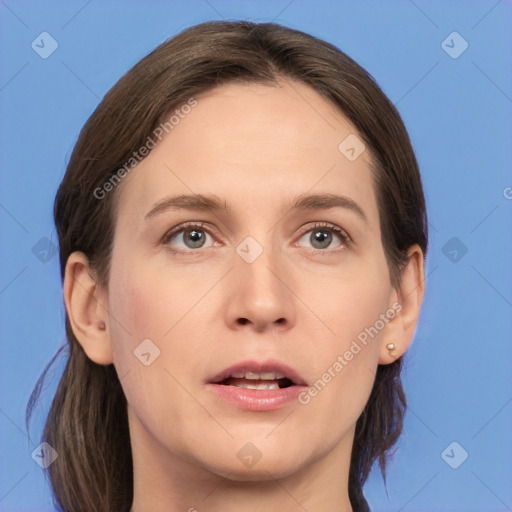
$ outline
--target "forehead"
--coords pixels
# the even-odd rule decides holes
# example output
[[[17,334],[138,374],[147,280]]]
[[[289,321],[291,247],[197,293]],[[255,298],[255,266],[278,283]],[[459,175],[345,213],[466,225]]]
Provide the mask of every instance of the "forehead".
[[[128,207],[135,217],[143,217],[154,203],[167,194],[214,194],[227,201],[230,205],[260,210],[263,205],[299,195],[309,191],[313,193],[338,192],[351,197],[364,205],[370,216],[377,213],[368,151],[363,151],[359,157],[352,161],[340,150],[340,144],[349,137],[361,138],[353,126],[337,109],[334,105],[305,84],[287,81],[276,85],[230,83],[216,88],[196,98],[196,106],[179,111],[172,129],[123,181],[120,192],[118,213]]]

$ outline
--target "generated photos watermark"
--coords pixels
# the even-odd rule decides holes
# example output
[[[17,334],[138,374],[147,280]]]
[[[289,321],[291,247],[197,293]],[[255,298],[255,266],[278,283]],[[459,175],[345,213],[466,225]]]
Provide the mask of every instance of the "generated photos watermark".
[[[349,348],[342,355],[338,355],[336,359],[330,367],[309,387],[298,395],[298,400],[301,404],[306,405],[325,388],[327,384],[333,380],[349,363],[362,349],[361,344],[366,347],[369,337],[373,340],[385,326],[390,321],[402,310],[402,306],[399,302],[395,302],[385,313],[380,314],[378,318],[373,325],[362,330],[352,342]]]
[[[142,161],[157,144],[157,141],[161,141],[164,135],[170,133],[191,111],[193,107],[197,106],[198,102],[195,98],[191,97],[186,103],[182,105],[179,109],[175,109],[168,119],[168,120],[162,123],[152,132],[152,136],[148,136],[145,144],[138,149],[138,151],[134,151],[129,159],[100,187],[94,189],[93,194],[96,199],[101,200],[120,183],[123,178],[130,173],[136,165]]]

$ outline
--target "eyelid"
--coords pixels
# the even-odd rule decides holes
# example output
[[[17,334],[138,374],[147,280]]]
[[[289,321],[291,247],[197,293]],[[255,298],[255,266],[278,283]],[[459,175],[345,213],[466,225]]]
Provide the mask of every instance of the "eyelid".
[[[211,235],[214,234],[218,237],[219,235],[216,229],[207,223],[202,221],[189,221],[178,225],[172,228],[164,234],[161,240],[161,243],[166,243],[175,235],[189,228],[197,228],[203,230],[207,232]]]
[[[350,236],[346,230],[334,224],[324,221],[319,222],[314,222],[307,225],[302,228],[299,237],[302,237],[306,233],[314,229],[320,229],[324,228],[328,230],[334,231],[339,237],[343,239],[343,242],[347,244],[353,242]]]
[[[318,231],[323,230],[332,232],[340,239],[340,244],[338,247],[323,249],[311,248],[306,248],[310,255],[317,255],[326,256],[338,254],[342,251],[344,251],[352,247],[353,241],[347,231],[339,226],[325,221],[320,222],[313,222],[303,227],[300,234],[294,243],[297,246],[300,239],[307,233],[316,229]]]

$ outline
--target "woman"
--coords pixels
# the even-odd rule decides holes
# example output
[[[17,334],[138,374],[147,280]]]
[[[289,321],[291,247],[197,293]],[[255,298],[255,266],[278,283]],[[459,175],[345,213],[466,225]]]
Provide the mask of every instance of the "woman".
[[[43,438],[59,455],[48,469],[57,505],[65,511],[123,511],[370,510],[361,489],[376,459],[384,477],[387,456],[401,433],[406,402],[400,379],[402,358],[413,338],[424,291],[424,262],[427,246],[427,218],[420,176],[414,153],[399,114],[368,73],[337,48],[310,35],[275,24],[240,22],[208,22],[185,30],[147,55],[108,92],[81,132],[55,201],[55,220],[59,236],[69,358],[50,411]],[[41,378],[28,405],[29,416],[41,384]]]

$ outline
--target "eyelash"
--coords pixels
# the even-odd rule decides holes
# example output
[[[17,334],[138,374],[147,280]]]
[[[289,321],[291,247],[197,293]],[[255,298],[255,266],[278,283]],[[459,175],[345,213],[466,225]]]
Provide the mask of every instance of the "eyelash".
[[[310,252],[314,254],[321,254],[325,255],[345,249],[351,245],[352,241],[350,237],[346,231],[338,226],[327,222],[317,222],[312,225],[308,225],[301,232],[298,238],[302,238],[307,233],[311,231],[318,230],[329,231],[335,233],[339,238],[341,242],[341,246],[336,249],[331,250],[325,249],[310,249]],[[188,222],[179,225],[166,233],[163,237],[161,241],[162,244],[166,245],[174,236],[192,228],[196,228],[207,233],[211,236],[215,236],[215,231],[209,229],[201,222]],[[198,251],[199,250],[192,249],[188,250],[174,249],[169,246],[169,250],[176,254],[190,255],[190,254]]]

